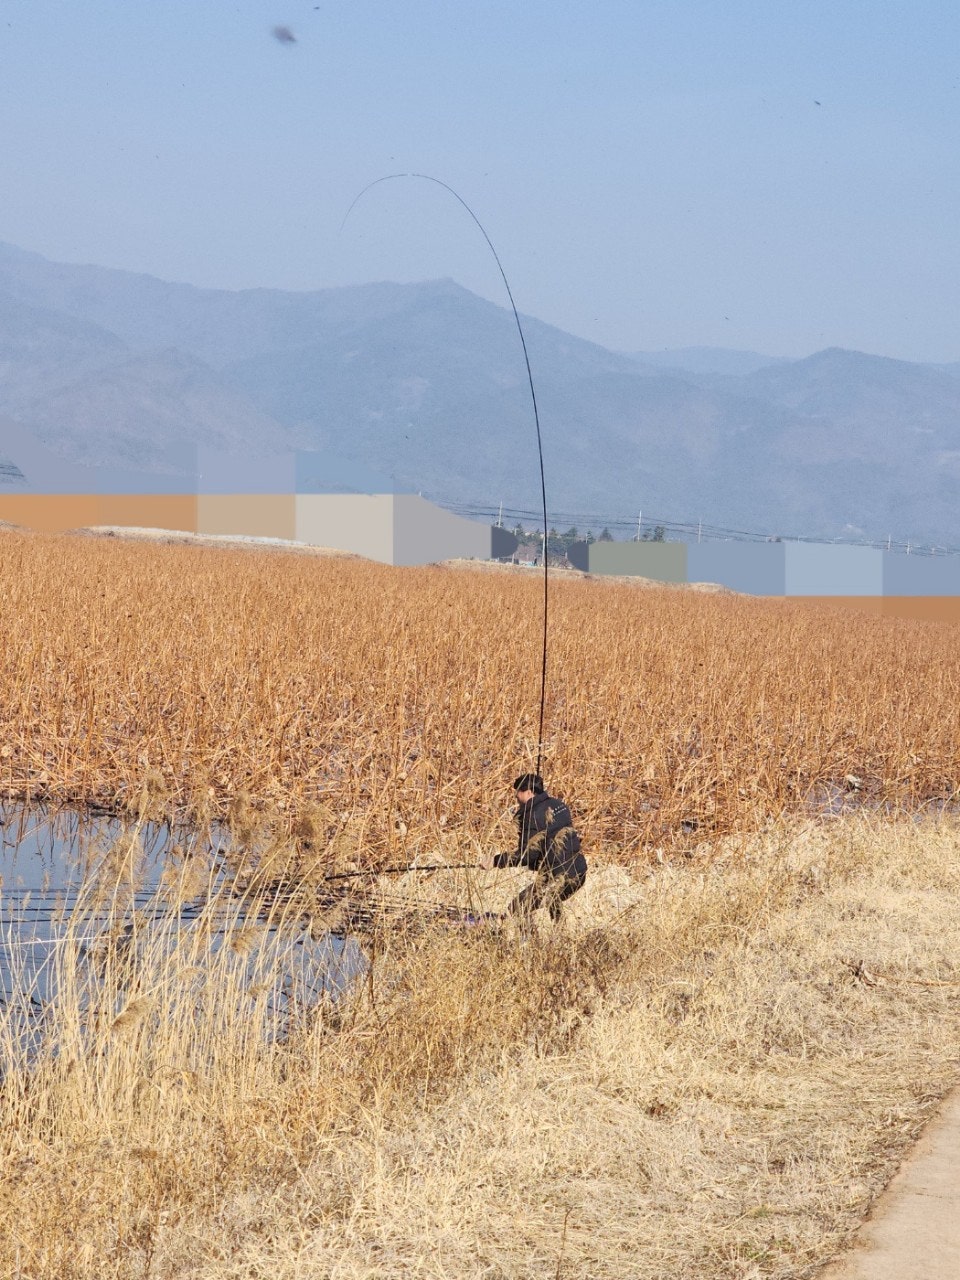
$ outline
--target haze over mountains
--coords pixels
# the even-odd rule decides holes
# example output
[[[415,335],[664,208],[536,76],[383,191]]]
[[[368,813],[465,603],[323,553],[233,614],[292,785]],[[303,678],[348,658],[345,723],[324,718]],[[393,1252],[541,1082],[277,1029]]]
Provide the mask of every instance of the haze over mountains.
[[[230,452],[265,454],[296,447],[331,451],[442,503],[487,503],[534,510],[540,497],[534,426],[522,350],[512,315],[446,279],[412,285],[378,284],[300,293],[263,289],[236,292],[200,289],[115,270],[52,263],[35,254],[0,244],[0,420],[16,423],[56,452],[77,461],[163,470],[173,444],[193,442]],[[579,514],[582,529],[633,516],[705,523],[781,535],[870,537],[960,546],[960,365],[917,364],[832,348],[799,360],[697,348],[629,354],[610,352],[529,317],[523,320],[542,422],[549,506],[553,511]],[[0,485],[14,474],[0,447]]]

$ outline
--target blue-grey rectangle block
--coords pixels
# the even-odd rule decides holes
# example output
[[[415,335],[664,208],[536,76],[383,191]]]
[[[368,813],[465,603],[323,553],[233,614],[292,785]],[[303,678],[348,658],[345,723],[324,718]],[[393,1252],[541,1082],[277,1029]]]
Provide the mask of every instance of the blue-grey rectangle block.
[[[208,495],[231,495],[235,494],[268,495],[292,494],[296,492],[296,477],[293,453],[277,453],[261,455],[229,453],[204,447],[198,450],[199,492]]]
[[[883,594],[891,596],[960,596],[960,555],[921,556],[892,553],[883,553]]]
[[[883,594],[883,552],[877,549],[857,546],[804,544],[786,543],[785,547],[786,569],[785,594],[789,596],[861,596],[878,597]]]
[[[784,544],[777,543],[721,542],[713,543],[691,544],[688,549],[687,565],[688,581],[715,583],[736,591],[749,594],[780,596],[784,595],[786,575]]]

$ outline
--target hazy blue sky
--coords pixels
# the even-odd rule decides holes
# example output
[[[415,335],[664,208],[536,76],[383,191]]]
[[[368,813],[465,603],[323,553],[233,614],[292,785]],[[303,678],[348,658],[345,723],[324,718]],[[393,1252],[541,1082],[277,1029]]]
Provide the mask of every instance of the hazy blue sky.
[[[344,212],[365,183],[398,169],[429,172],[456,188],[483,222],[502,259],[520,310],[618,350],[713,344],[799,356],[832,344],[920,360],[960,360],[960,130],[960,7],[955,0],[723,0],[597,0],[580,4],[535,0],[320,0],[0,0],[0,239],[63,260],[116,266],[206,286],[304,289],[385,279],[402,281],[450,276],[482,295],[506,302],[496,267],[473,224],[450,196],[430,183],[384,183],[366,195],[340,233]],[[276,40],[274,26],[289,27],[297,43]]]

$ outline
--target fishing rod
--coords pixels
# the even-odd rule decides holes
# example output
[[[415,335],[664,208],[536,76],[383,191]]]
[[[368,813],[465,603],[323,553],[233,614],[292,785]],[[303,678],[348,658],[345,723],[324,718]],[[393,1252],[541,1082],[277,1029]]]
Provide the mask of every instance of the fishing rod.
[[[367,191],[381,183],[398,179],[410,178],[434,183],[450,193],[466,211],[481,233],[495,260],[508,296],[522,347],[535,423],[538,453],[543,522],[543,626],[538,740],[535,772],[540,775],[543,749],[548,648],[548,622],[549,600],[548,571],[548,531],[547,506],[541,429],[536,394],[527,345],[519,313],[501,260],[485,228],[471,207],[455,189],[440,179],[424,173],[409,172],[384,175],[368,184],[355,197],[345,215],[340,229],[341,233],[354,208]]]
[[[482,864],[469,863],[465,864],[432,864],[421,866],[405,864],[399,864],[385,867],[337,873],[322,877],[324,881],[330,881],[369,876],[375,877],[381,875],[399,873],[445,871],[467,869],[480,870],[484,869]]]

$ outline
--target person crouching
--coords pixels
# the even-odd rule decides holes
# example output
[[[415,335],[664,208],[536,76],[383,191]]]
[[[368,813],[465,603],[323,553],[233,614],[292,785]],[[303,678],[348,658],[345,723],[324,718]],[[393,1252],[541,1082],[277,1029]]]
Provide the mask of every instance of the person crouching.
[[[517,802],[518,843],[516,849],[495,855],[488,864],[495,868],[522,866],[535,871],[534,879],[509,905],[508,912],[529,920],[535,910],[545,907],[554,921],[560,921],[562,903],[583,887],[587,872],[587,863],[581,851],[581,843],[566,803],[547,794],[540,774],[526,773],[519,776],[513,784]]]

